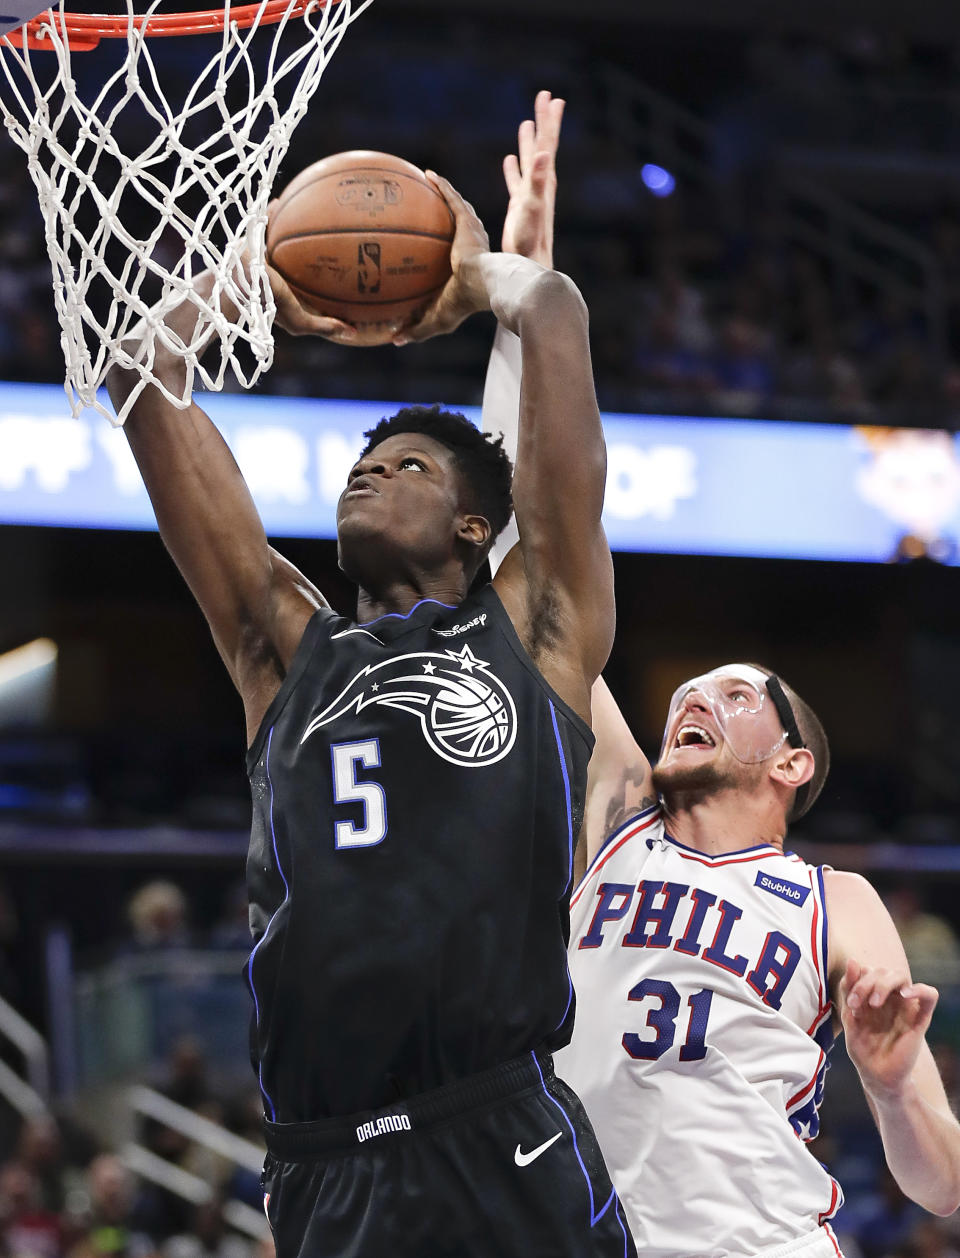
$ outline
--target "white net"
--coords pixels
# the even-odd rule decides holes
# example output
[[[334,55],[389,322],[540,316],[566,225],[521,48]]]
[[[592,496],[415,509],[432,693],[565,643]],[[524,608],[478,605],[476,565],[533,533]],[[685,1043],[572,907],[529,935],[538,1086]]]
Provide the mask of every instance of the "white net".
[[[278,166],[326,66],[349,25],[373,0],[309,0],[290,0],[276,24],[260,22],[268,4],[262,0],[249,27],[237,25],[227,0],[222,34],[151,40],[150,22],[163,0],[154,0],[136,16],[129,0],[123,40],[111,40],[112,63],[90,67],[95,53],[71,51],[62,1],[43,25],[44,51],[30,50],[25,27],[0,43],[0,106],[8,132],[25,153],[43,213],[66,369],[65,387],[73,415],[91,406],[121,425],[142,390],[153,382],[177,407],[186,407],[196,383],[219,391],[230,367],[247,388],[272,364],[274,306],[263,260],[268,201]],[[117,417],[98,402],[97,393],[113,363],[137,371],[139,379]],[[186,381],[182,394],[173,393],[152,373],[160,343],[186,360]],[[187,342],[164,326],[165,315],[186,300],[197,308],[195,331]],[[208,268],[217,276],[211,298],[202,300],[192,279]],[[201,352],[214,336],[222,347],[212,366],[201,363]],[[157,57],[152,46],[177,45],[176,56]],[[235,320],[223,313],[238,308]]]

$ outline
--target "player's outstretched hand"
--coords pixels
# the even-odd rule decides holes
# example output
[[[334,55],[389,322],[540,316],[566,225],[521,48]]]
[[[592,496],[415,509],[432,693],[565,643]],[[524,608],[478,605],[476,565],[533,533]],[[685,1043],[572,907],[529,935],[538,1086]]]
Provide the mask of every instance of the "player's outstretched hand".
[[[549,269],[553,268],[553,235],[557,180],[555,163],[565,102],[544,90],[537,94],[535,102],[535,118],[521,122],[518,132],[517,153],[504,157],[503,169],[509,200],[503,228],[502,247],[504,252],[520,254]]]
[[[349,343],[356,338],[356,331],[352,326],[337,319],[317,314],[303,304],[277,270],[267,263],[266,268],[276,307],[275,322],[287,333],[294,336],[315,335],[340,343]]]
[[[858,1070],[867,1093],[878,1099],[897,1096],[909,1080],[917,1061],[939,994],[934,987],[912,982],[906,969],[895,970],[865,966],[850,958],[839,988],[842,1020],[848,1055]]]
[[[452,331],[472,313],[489,308],[489,298],[476,263],[482,254],[490,253],[489,239],[482,223],[473,208],[453,187],[449,181],[428,170],[427,176],[444,198],[455,218],[455,233],[451,248],[452,275],[438,295],[417,322],[393,338],[393,344],[400,346],[412,342],[417,342]]]
[[[317,314],[302,303],[278,271],[266,261],[265,265],[276,308],[275,322],[287,333],[294,336],[315,335],[341,343],[349,343],[356,338],[356,330],[350,325],[338,319]],[[268,215],[276,203],[272,201],[268,209]],[[249,261],[245,256],[244,267],[249,268]]]

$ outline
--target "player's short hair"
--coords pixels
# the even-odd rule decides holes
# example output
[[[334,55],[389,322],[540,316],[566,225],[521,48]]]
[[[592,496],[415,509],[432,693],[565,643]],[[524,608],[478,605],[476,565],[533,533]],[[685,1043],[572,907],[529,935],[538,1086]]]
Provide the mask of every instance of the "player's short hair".
[[[509,457],[504,449],[502,436],[495,438],[478,430],[464,415],[435,406],[407,406],[391,417],[382,419],[376,426],[364,433],[367,443],[360,455],[361,459],[383,441],[396,434],[415,433],[426,435],[446,446],[454,455],[459,473],[467,489],[470,510],[485,516],[491,527],[490,545],[509,521],[512,511],[511,487],[513,468]]]
[[[810,750],[814,758],[814,772],[802,801],[801,808],[797,809],[796,796],[787,816],[788,824],[796,821],[807,813],[821,792],[830,768],[830,747],[824,727],[812,708],[776,673],[763,664],[751,664],[767,675],[777,676],[793,711],[799,732],[805,747]]]

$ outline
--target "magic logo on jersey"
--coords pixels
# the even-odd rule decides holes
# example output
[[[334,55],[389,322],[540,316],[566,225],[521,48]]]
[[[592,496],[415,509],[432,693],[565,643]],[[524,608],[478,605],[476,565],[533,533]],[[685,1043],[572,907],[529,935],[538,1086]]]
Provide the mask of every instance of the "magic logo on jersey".
[[[300,741],[301,745],[317,730],[374,705],[402,710],[417,717],[428,746],[444,760],[465,767],[482,767],[496,763],[510,753],[516,739],[517,723],[516,709],[511,694],[497,676],[465,645],[461,650],[425,651],[396,656],[374,665],[368,665],[358,672],[330,705],[310,721]]]

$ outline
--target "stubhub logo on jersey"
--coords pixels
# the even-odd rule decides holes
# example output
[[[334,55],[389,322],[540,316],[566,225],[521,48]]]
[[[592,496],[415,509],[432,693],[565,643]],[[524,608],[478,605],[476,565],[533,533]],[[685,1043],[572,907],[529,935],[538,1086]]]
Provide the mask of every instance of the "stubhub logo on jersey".
[[[756,875],[755,886],[798,906],[802,906],[810,892],[810,888],[801,886],[784,879],[774,877],[761,871]]]

